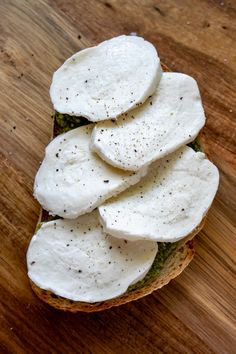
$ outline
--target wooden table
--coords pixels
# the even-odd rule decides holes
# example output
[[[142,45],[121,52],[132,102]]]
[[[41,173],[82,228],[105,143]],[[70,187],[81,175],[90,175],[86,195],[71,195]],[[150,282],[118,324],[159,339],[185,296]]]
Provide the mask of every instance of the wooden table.
[[[132,0],[77,1],[47,0],[0,0],[0,110],[1,198],[0,218],[1,228],[1,261],[0,274],[1,280],[0,331],[1,353],[201,353],[236,353],[235,292],[236,216],[236,179],[235,175],[236,103],[235,89],[236,85],[235,22],[236,1],[190,0]],[[52,124],[51,114],[52,110],[48,94],[52,73],[69,56],[80,49],[116,35],[135,32],[156,44],[162,61],[174,71],[180,71],[191,75],[198,80],[208,120],[205,130],[211,158],[220,169],[221,179],[219,191],[204,228],[200,235],[195,259],[183,274],[160,291],[136,302],[96,314],[73,314],[56,311],[43,303],[32,293],[26,273],[25,254],[38,217],[39,206],[32,196],[32,187],[35,174],[44,153],[44,148],[50,139]]]

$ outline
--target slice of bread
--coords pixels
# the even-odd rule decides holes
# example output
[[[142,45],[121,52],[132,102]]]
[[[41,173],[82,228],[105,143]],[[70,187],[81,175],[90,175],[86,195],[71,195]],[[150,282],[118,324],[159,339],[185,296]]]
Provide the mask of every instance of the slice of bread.
[[[58,309],[71,312],[96,312],[108,309],[114,306],[118,306],[141,298],[152,293],[155,290],[159,289],[170,282],[170,281],[176,277],[185,269],[192,259],[195,253],[194,246],[196,242],[194,236],[199,233],[203,226],[206,218],[206,214],[201,222],[193,232],[185,238],[178,242],[176,248],[173,250],[165,261],[163,266],[159,274],[155,279],[151,278],[146,281],[139,287],[129,290],[119,297],[109,300],[97,303],[87,303],[69,300],[56,295],[49,291],[44,290],[38,287],[31,281],[31,285],[34,292],[41,300]],[[51,219],[45,210],[41,210],[39,219],[39,223],[50,220]],[[207,154],[204,142],[205,140],[202,131],[198,138],[198,142],[204,147],[204,152]],[[60,126],[57,125],[56,119],[55,118],[53,130],[53,137],[59,133],[60,133]],[[164,71],[170,71],[163,63],[162,67]],[[82,120],[81,124],[84,124],[83,118]]]

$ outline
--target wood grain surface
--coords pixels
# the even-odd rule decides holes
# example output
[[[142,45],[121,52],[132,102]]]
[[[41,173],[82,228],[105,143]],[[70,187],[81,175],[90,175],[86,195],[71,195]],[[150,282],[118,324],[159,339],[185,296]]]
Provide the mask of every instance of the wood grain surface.
[[[0,225],[1,237],[0,258],[0,353],[189,353],[236,353],[236,296],[235,285],[236,231],[236,159],[235,155],[236,127],[235,113],[236,109],[236,1],[198,0],[135,0],[131,1],[119,0],[90,1],[86,0],[0,0],[0,150],[1,162]],[[174,71],[180,71],[191,75],[198,80],[208,120],[205,131],[211,160],[219,167],[221,175],[220,188],[204,228],[199,237],[196,256],[190,266],[175,280],[161,290],[136,302],[96,314],[73,314],[57,311],[43,303],[32,293],[26,273],[25,253],[36,224],[40,207],[32,197],[32,187],[35,173],[43,156],[45,145],[49,142],[52,126],[52,109],[48,94],[52,73],[67,57],[82,48],[93,45],[112,36],[136,32],[155,44],[162,60]]]

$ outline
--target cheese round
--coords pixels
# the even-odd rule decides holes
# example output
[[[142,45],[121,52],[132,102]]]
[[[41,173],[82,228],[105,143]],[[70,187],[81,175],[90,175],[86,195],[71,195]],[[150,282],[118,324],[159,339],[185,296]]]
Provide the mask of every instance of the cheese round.
[[[121,194],[117,197],[109,200],[103,205],[99,207],[100,216],[105,230],[114,236],[131,240],[143,239],[163,242],[175,242],[187,236],[199,225],[209,208],[213,200],[217,190],[219,181],[219,174],[217,169],[210,161],[206,159],[204,154],[196,151],[186,146],[156,162],[151,166],[148,174],[137,184]]]
[[[106,161],[112,165],[125,170],[137,170],[166,155],[176,150],[183,145],[188,143],[194,140],[205,123],[205,117],[197,84],[195,80],[187,75],[179,73],[163,73],[160,83],[154,95],[147,100],[142,106],[130,112],[123,115],[116,121],[111,121],[101,122],[96,125],[92,135],[91,148],[95,151]]]
[[[142,279],[151,267],[157,253],[158,247],[156,242],[144,241],[132,242],[115,238],[103,232],[102,228],[99,222],[97,210],[91,213],[84,215],[74,220],[55,220],[50,222],[44,223],[38,231],[33,237],[28,248],[27,256],[28,276],[37,286],[43,289],[48,290],[59,296],[76,301],[80,301],[92,303],[106,300],[114,298],[124,293],[130,285]]]
[[[91,211],[106,200],[124,190],[131,185],[136,183],[147,173],[146,168],[141,170],[137,173],[120,170],[109,165],[101,159],[94,153],[90,151],[89,146],[91,131],[94,125],[90,124],[70,131],[57,137],[47,146],[44,159],[37,173],[34,185],[34,196],[49,214],[56,215],[66,218],[75,218],[87,212]]]
[[[161,77],[161,70],[160,61],[155,48],[152,44],[140,37],[123,35],[103,42],[94,47],[82,50],[71,57],[54,73],[50,91],[51,100],[56,111],[67,114],[84,116],[91,121],[97,121],[115,118],[122,113],[127,111],[144,102],[155,90]]]

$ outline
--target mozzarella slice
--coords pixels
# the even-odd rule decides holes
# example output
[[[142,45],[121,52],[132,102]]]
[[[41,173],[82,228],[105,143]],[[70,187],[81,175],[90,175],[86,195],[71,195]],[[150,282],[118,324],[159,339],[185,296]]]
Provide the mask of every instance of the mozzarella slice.
[[[144,241],[134,243],[124,240],[120,240],[104,233],[98,219],[97,210],[89,214],[84,215],[75,220],[57,220],[45,223],[41,227],[31,240],[27,254],[28,276],[37,286],[43,289],[52,291],[54,294],[76,301],[82,301],[92,303],[111,299],[124,293],[130,285],[144,278],[144,277],[152,265],[156,255],[158,247],[156,242]]]
[[[144,105],[128,113],[123,115],[116,121],[101,122],[96,125],[92,135],[91,148],[95,151],[107,162],[119,168],[127,170],[137,170],[166,155],[176,150],[181,146],[194,140],[205,123],[205,117],[197,84],[195,80],[188,75],[177,73],[163,73],[162,79],[154,95],[146,101]]]
[[[123,35],[103,42],[94,47],[83,50],[75,54],[67,60],[54,74],[50,90],[50,94],[52,102],[56,111],[73,115],[80,115],[85,117],[92,121],[97,121],[114,118],[141,103],[145,101],[147,97],[155,91],[161,77],[161,68],[159,59],[156,50],[152,44],[140,37]]]
[[[103,205],[99,207],[100,217],[104,226],[104,230],[114,236],[131,240],[143,239],[170,242],[174,242],[189,235],[200,223],[210,206],[217,191],[219,180],[219,174],[217,169],[210,161],[206,159],[204,153],[196,152],[189,147],[185,146],[172,154],[154,163],[150,168],[148,175],[141,180],[138,184],[132,187],[117,197],[108,201]]]
[[[89,143],[93,124],[71,130],[67,133],[60,135],[49,144],[46,149],[45,157],[36,175],[34,187],[34,195],[41,205],[45,209],[51,214],[67,218],[75,218],[80,215],[92,210],[102,203],[108,198],[117,194],[131,185],[136,184],[145,173],[147,169],[143,169],[136,173],[119,170],[107,164],[89,149]]]

